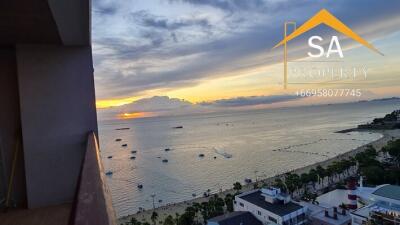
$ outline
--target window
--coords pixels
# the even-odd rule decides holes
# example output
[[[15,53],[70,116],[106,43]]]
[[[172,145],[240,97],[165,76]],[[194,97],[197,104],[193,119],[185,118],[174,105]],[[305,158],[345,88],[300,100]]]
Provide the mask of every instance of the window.
[[[305,214],[303,213],[297,216],[297,221],[300,222],[304,220],[305,220]]]
[[[276,223],[277,223],[277,220],[274,218],[270,216],[269,215],[268,219],[273,222]]]
[[[261,212],[259,211],[256,212],[258,213],[256,214],[261,215]]]
[[[240,206],[243,207],[244,207],[244,204],[243,203],[239,203]]]

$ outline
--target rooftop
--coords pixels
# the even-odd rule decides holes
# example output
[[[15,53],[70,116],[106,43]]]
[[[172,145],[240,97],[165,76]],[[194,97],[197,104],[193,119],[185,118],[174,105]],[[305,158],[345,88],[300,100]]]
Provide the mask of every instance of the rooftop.
[[[327,209],[329,213],[329,217],[326,217],[325,214],[325,210],[322,210],[312,215],[313,220],[314,219],[317,219],[321,221],[324,221],[329,224],[336,225],[345,224],[351,221],[351,217],[347,211],[345,215],[341,214],[342,210],[338,208],[337,219],[334,219],[333,216],[333,208],[329,208],[331,209]]]
[[[238,197],[253,204],[277,215],[282,216],[289,214],[302,208],[304,207],[300,205],[293,202],[290,202],[286,204],[281,204],[277,203],[273,204],[266,201],[265,202],[265,197],[261,196],[262,192],[261,191],[258,191],[244,195]]]
[[[368,218],[370,210],[371,209],[367,206],[363,206],[365,207],[362,207],[354,211],[350,212],[352,214],[360,217],[367,218]]]
[[[215,222],[219,224],[220,225],[262,225],[262,223],[253,216],[250,212],[237,211],[231,213],[212,218],[207,221],[210,222]]]
[[[328,192],[322,195],[318,196],[316,200],[320,203],[319,204],[325,207],[330,207],[339,206],[343,203],[346,203],[348,200],[348,191],[343,189],[335,189],[335,190]]]
[[[400,202],[400,186],[392,185],[384,185],[373,192],[372,194],[383,197],[391,199],[399,200]]]

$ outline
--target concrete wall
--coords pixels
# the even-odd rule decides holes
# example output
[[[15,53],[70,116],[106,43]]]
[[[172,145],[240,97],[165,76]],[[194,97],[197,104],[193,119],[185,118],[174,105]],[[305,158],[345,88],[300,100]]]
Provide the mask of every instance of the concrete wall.
[[[0,118],[0,202],[5,199],[11,172],[12,164],[15,152],[17,139],[21,140],[20,127],[21,127],[19,114],[20,114],[19,106],[18,85],[15,48],[11,47],[2,47],[0,50],[0,101],[1,105]],[[15,165],[16,169],[14,173],[14,180],[11,190],[10,206],[11,205],[23,206],[25,202],[25,178],[24,173],[23,150],[21,144],[17,156],[17,160]]]
[[[72,47],[37,45],[17,45],[16,50],[20,97],[21,119],[25,161],[28,207],[32,208],[72,201],[77,187],[79,174],[86,147],[87,135],[89,131],[97,131],[97,123],[91,49],[87,47]]]

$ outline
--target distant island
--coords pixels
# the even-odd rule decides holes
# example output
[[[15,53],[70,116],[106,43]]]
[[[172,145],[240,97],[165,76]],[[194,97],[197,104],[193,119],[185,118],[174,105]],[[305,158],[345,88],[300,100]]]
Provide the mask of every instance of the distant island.
[[[386,115],[385,116],[380,118],[376,118],[370,123],[358,125],[357,128],[352,128],[339,131],[336,133],[347,133],[352,131],[373,130],[385,130],[400,129],[400,110],[396,110]]]

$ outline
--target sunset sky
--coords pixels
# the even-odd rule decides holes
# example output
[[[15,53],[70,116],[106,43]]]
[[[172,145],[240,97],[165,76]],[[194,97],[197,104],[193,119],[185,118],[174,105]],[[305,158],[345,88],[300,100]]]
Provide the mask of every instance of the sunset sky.
[[[97,103],[98,108],[113,107],[108,111],[131,118],[174,111],[201,112],[223,107],[234,108],[240,107],[257,108],[272,104],[279,105],[314,104],[318,103],[355,100],[348,98],[300,98],[295,95],[296,90],[314,88],[353,88],[362,89],[363,93],[361,99],[368,99],[400,95],[400,12],[400,0],[379,1],[375,0],[296,1],[278,0],[160,0],[93,0],[92,25],[93,56],[94,60]],[[271,50],[283,37],[283,22],[288,21],[296,21],[299,26],[323,8],[328,10],[354,31],[385,55],[381,56],[372,51],[325,26],[321,26],[288,43],[289,61],[308,61],[307,52],[311,50],[307,43],[308,38],[313,35],[323,36],[326,48],[332,35],[337,35],[344,52],[342,67],[367,67],[369,77],[351,84],[308,85],[290,84],[288,89],[284,90],[282,84],[283,78],[282,47]],[[316,63],[294,62],[289,64],[289,70],[298,67],[312,67]],[[319,63],[319,67],[329,67],[333,63]]]

